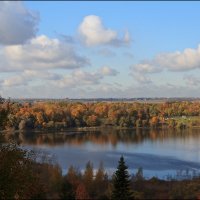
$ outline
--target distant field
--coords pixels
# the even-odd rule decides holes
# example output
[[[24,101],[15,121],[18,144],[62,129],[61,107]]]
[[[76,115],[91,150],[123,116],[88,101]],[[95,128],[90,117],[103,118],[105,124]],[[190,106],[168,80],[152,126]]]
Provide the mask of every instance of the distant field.
[[[118,102],[131,103],[135,102],[140,103],[153,103],[158,104],[166,102],[180,102],[185,101],[196,102],[200,102],[200,98],[97,98],[75,99],[65,98],[61,99],[57,99],[51,98],[53,99],[47,98],[22,98],[18,99],[10,99],[11,101],[16,102],[22,103],[27,102],[33,103],[34,102],[50,102],[48,101],[55,102],[83,102],[87,103],[92,102]]]

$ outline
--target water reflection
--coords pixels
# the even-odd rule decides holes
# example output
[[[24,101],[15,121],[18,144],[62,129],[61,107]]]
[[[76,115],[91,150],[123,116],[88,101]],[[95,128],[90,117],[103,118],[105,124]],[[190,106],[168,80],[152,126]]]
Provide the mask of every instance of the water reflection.
[[[19,144],[43,145],[43,144],[51,146],[62,145],[66,144],[77,145],[81,145],[90,142],[94,144],[104,145],[111,144],[114,148],[119,143],[134,144],[138,144],[142,143],[146,141],[153,142],[166,142],[166,140],[177,140],[181,139],[183,141],[189,142],[192,137],[192,140],[198,139],[199,141],[200,137],[200,129],[188,129],[184,130],[164,129],[165,130],[159,129],[155,130],[143,129],[119,130],[109,129],[105,129],[98,131],[75,131],[50,133],[46,132],[30,132],[32,131],[24,132],[9,132],[5,135],[4,140],[6,141],[13,140]]]

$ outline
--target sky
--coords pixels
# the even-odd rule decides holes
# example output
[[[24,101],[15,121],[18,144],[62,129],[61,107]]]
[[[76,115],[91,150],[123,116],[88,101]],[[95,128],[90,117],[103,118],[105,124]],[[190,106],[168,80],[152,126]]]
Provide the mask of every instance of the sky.
[[[104,2],[95,2],[43,1],[14,1],[10,2],[0,1],[0,95],[6,98],[121,98],[148,97],[200,97],[200,2],[135,2],[124,2],[116,1]]]

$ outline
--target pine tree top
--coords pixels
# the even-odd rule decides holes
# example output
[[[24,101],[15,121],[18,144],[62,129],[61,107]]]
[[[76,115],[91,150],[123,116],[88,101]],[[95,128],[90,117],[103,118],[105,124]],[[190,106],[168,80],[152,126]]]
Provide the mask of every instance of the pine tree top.
[[[119,162],[118,166],[113,178],[113,193],[112,195],[113,199],[132,199],[132,195],[130,189],[130,176],[128,172],[128,168],[125,163],[123,156],[121,156]]]

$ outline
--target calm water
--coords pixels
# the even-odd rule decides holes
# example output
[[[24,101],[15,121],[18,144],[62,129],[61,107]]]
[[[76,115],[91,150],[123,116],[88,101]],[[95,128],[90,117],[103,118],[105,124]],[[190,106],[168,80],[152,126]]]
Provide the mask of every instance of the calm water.
[[[56,160],[62,168],[64,174],[69,166],[73,165],[77,167],[81,170],[84,169],[86,162],[90,160],[93,162],[94,168],[98,168],[100,162],[102,161],[107,172],[111,174],[116,167],[120,156],[124,155],[126,162],[129,167],[131,173],[135,172],[137,168],[142,167],[145,175],[147,177],[157,176],[161,178],[165,178],[169,175],[173,175],[185,170],[190,173],[200,170],[200,129],[180,130],[121,130],[105,129],[107,130],[97,131],[73,132],[71,131],[63,133],[34,133],[30,132],[24,133],[11,133],[6,135],[5,140],[7,141],[11,139],[16,141],[25,148],[32,149],[42,152],[46,152],[48,155]]]

